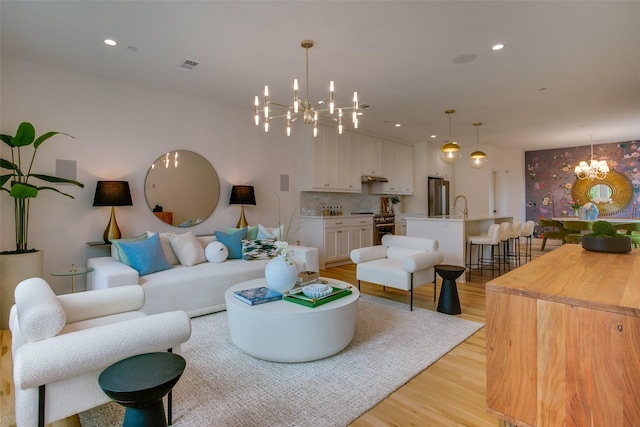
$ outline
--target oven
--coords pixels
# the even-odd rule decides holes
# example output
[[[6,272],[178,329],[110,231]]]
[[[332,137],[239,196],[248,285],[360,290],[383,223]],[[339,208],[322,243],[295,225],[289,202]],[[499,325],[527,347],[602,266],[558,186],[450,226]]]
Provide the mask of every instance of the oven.
[[[380,214],[378,215],[374,215],[374,245],[380,245],[383,236],[387,234],[395,234],[395,218],[393,214]]]

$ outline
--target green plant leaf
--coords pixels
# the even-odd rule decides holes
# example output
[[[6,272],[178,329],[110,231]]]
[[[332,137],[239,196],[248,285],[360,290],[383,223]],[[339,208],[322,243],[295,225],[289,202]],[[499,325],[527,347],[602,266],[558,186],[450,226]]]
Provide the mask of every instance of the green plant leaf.
[[[1,175],[0,178],[0,187],[4,186],[5,183],[9,181],[9,179],[13,178],[15,176],[12,174],[7,174],[5,175]]]
[[[4,134],[0,134],[0,140],[1,140],[11,147],[13,148],[14,146],[12,142],[12,136],[11,136]]]
[[[53,191],[60,194],[70,198],[75,199],[75,197],[70,194],[66,193],[63,192],[58,189],[53,187],[44,186],[42,187],[37,187],[38,191],[49,190]]]
[[[22,122],[19,126],[15,136],[14,136],[12,140],[12,144],[16,147],[28,146],[34,142],[35,134],[35,130],[32,124],[28,122]]]
[[[85,186],[81,183],[77,181],[58,177],[39,174],[31,174],[29,176],[49,182],[58,183],[62,183],[75,185],[82,188]]]
[[[52,131],[53,132],[48,132],[38,137],[34,143],[34,148],[37,149],[42,143],[50,138],[55,135],[59,134],[68,136],[72,138],[74,138],[74,137],[70,135],[65,133]]]
[[[16,182],[11,186],[10,196],[18,199],[31,198],[35,198],[38,193],[38,188],[30,184],[25,184]]]
[[[22,173],[17,165],[9,161],[4,159],[0,159],[0,168],[8,169],[16,171],[17,175],[22,175]]]

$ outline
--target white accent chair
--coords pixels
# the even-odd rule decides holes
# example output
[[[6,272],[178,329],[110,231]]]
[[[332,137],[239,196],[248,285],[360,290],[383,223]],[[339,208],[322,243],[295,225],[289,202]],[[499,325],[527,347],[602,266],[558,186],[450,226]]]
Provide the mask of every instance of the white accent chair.
[[[395,235],[384,235],[382,239],[382,244],[353,250],[350,254],[351,259],[357,266],[356,270],[359,290],[361,281],[369,282],[403,290],[410,291],[410,309],[413,310],[413,289],[427,283],[434,282],[434,300],[435,296],[434,266],[443,262],[444,256],[438,249],[438,241],[433,239]]]
[[[40,278],[31,278],[21,282],[15,289],[15,304],[11,309],[9,323],[12,334],[13,371],[15,388],[15,414],[18,427],[42,426],[111,401],[100,388],[97,380],[100,373],[113,363],[138,354],[176,349],[191,337],[191,321],[184,311],[176,311],[148,316],[139,310],[144,304],[144,292],[141,286],[129,286],[56,296],[46,281]]]

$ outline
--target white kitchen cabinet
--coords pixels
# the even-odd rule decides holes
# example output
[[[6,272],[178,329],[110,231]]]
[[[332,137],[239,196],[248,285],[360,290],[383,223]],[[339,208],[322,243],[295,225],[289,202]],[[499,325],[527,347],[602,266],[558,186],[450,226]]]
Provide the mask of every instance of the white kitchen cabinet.
[[[356,137],[346,132],[339,136],[337,128],[325,126],[319,126],[317,138],[310,137],[300,141],[298,160],[299,169],[301,180],[301,189],[311,191],[344,192],[360,193],[362,186],[360,173],[361,165],[361,145],[360,134]]]
[[[403,144],[385,140],[383,143],[383,156],[382,175],[389,181],[384,183],[372,183],[372,194],[388,194],[409,195],[413,195],[413,189],[414,171],[415,167],[414,163],[413,146]]]
[[[362,163],[361,169],[363,175],[371,175],[378,176],[382,174],[383,156],[383,139],[366,135],[362,135],[362,157],[361,155]]]
[[[319,251],[319,263],[321,268],[349,263],[351,250],[372,245],[373,233],[373,216],[338,216],[336,217],[301,217],[299,233],[301,245],[317,247]]]
[[[427,146],[427,168],[428,176],[438,177],[445,178],[453,178],[454,172],[454,165],[443,162],[440,158],[439,153],[441,144],[433,143],[429,143]]]

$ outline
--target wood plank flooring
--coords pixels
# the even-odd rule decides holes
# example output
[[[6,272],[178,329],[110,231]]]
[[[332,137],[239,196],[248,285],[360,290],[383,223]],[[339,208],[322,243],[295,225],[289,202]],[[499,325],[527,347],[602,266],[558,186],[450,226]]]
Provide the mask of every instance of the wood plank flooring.
[[[485,390],[486,385],[485,366],[486,354],[485,350],[486,338],[485,329],[482,328],[468,339],[352,423],[353,427],[412,426],[469,426],[478,427],[498,425],[498,419],[486,413]],[[11,358],[11,339],[9,330],[2,330],[0,336],[2,347],[0,362],[0,427],[15,427],[14,403]],[[485,323],[485,295],[484,286],[490,275],[481,277],[472,273],[472,281],[457,285],[462,309],[461,318]],[[409,299],[409,293],[389,288],[384,291],[381,286],[363,283],[361,292],[407,303]],[[320,275],[345,281],[357,285],[354,264],[322,270]],[[414,293],[414,306],[436,311],[436,305],[433,301],[433,285],[426,285],[416,289]],[[49,427],[80,427],[77,415],[49,425]],[[534,242],[534,258],[541,255],[539,243]],[[545,252],[555,248],[548,245]],[[437,295],[440,287],[438,282]]]

